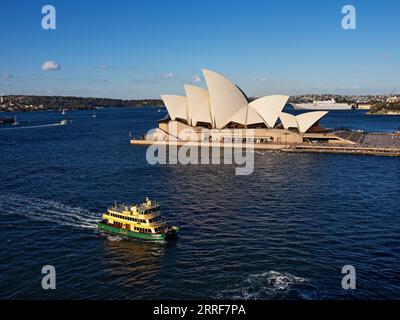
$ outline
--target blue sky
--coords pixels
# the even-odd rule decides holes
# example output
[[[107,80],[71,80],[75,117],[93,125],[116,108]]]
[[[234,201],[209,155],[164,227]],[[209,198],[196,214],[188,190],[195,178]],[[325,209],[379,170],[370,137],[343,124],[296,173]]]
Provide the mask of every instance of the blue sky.
[[[373,93],[387,93],[400,86],[400,18],[400,2],[395,0],[301,1],[201,0],[128,1],[26,0],[1,0],[0,5],[0,94],[23,94],[68,95],[125,98],[157,98],[164,93],[183,94],[183,83],[205,85],[201,77],[201,68],[208,68],[224,74],[239,85],[248,95],[322,93],[366,94]],[[350,4],[356,8],[357,30],[345,30],[341,28],[342,6]],[[57,30],[43,30],[41,8],[48,3],[56,7]],[[60,66],[59,70],[43,71],[42,66],[45,61],[54,61]]]

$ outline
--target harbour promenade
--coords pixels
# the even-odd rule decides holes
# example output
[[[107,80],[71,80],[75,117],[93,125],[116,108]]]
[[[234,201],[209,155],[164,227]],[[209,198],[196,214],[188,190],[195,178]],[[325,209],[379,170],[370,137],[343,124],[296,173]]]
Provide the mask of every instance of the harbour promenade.
[[[154,144],[162,146],[181,146],[198,147],[233,148],[237,147],[250,148],[257,150],[278,150],[284,152],[302,152],[325,153],[359,154],[368,155],[395,156],[400,156],[400,133],[371,133],[352,131],[339,131],[334,134],[343,139],[343,144],[339,143],[335,144],[330,143],[314,142],[311,141],[299,144],[256,143],[252,144],[240,144],[221,142],[182,141],[153,141],[141,139],[131,139],[130,142],[133,145],[149,145]]]

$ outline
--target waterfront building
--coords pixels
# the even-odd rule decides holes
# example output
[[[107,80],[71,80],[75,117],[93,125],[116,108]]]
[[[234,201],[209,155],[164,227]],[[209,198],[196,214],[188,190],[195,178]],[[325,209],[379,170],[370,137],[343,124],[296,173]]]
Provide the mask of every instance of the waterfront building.
[[[266,144],[298,144],[311,140],[331,143],[337,142],[344,143],[343,139],[335,135],[319,125],[319,120],[326,115],[327,111],[306,112],[296,116],[282,111],[289,98],[285,95],[277,95],[265,96],[251,101],[246,95],[243,90],[222,75],[213,71],[202,69],[207,89],[202,88],[191,85],[185,85],[185,96],[175,95],[161,95],[168,112],[168,116],[158,122],[158,127],[144,137],[147,142],[161,141],[180,142],[189,141],[196,142],[235,142],[235,135],[239,134],[247,139],[252,139],[255,143]]]
[[[358,109],[363,110],[370,110],[371,106],[373,106],[369,103],[359,103],[357,107]]]

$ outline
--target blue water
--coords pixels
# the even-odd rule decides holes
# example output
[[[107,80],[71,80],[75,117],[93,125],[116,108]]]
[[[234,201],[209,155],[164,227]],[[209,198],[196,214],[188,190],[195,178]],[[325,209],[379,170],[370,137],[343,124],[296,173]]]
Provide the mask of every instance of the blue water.
[[[0,126],[0,298],[5,299],[94,299],[217,298],[272,299],[400,299],[400,158],[327,154],[290,154],[275,152],[255,152],[255,172],[248,176],[234,176],[234,165],[148,165],[145,159],[146,147],[129,146],[129,131],[137,136],[151,128],[165,113],[154,108],[142,109],[99,109],[94,120],[91,111],[69,112],[67,116],[72,122],[64,126],[47,126],[59,122],[63,117],[57,112],[18,113],[19,128]],[[115,201],[124,202],[136,201],[147,195],[157,198],[168,221],[181,228],[181,239],[172,243],[152,243],[124,240],[117,237],[98,235],[95,224],[103,211]],[[331,112],[321,124],[328,127],[345,127],[375,131],[393,131],[400,126],[400,117],[368,116],[362,111],[348,112]],[[42,290],[41,285],[41,267],[48,264],[53,265],[57,273],[57,290]],[[343,290],[341,268],[350,264],[356,268],[356,290]]]

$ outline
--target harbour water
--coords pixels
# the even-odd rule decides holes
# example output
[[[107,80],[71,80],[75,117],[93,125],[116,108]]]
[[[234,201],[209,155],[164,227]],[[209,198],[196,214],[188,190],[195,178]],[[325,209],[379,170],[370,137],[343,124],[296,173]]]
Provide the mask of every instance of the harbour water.
[[[149,129],[166,113],[155,108],[117,108],[98,110],[92,119],[92,111],[72,111],[63,116],[57,112],[17,113],[19,127],[0,126],[0,299],[190,299],[194,298],[295,299],[400,299],[400,162],[398,158],[354,155],[266,152],[255,152],[255,171],[250,176],[235,176],[235,165],[149,165],[145,159],[146,148],[130,146],[129,132],[138,137]],[[123,202],[137,201],[148,195],[161,201],[163,215],[181,230],[180,240],[170,243],[129,241],[113,236],[102,236],[97,233],[96,222],[107,207],[116,201]],[[367,116],[364,111],[335,111],[325,117],[321,124],[328,128],[342,127],[388,132],[400,128],[400,118],[393,116]],[[53,264],[57,273],[57,290],[43,290],[41,286],[41,267]],[[356,270],[356,290],[343,290],[341,268],[352,264]],[[71,121],[65,125],[57,125],[65,116]]]

